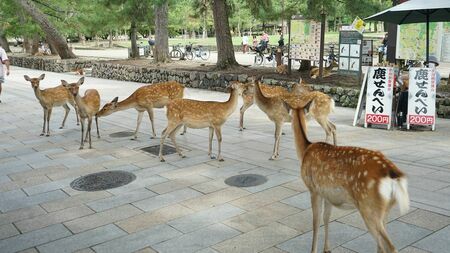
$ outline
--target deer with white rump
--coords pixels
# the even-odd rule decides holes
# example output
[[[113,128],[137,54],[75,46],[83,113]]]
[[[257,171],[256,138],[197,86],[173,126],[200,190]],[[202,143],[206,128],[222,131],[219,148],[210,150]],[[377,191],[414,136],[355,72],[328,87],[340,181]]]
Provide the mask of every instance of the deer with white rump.
[[[89,141],[89,148],[92,148],[91,135],[91,127],[93,118],[99,110],[100,106],[100,95],[96,89],[90,89],[86,90],[82,98],[79,93],[79,88],[84,82],[84,76],[75,83],[69,83],[65,80],[61,80],[62,84],[70,93],[73,97],[77,105],[80,114],[81,120],[81,138],[80,149],[84,149],[84,142]],[[97,135],[99,139],[100,137],[98,126],[98,121],[96,116],[95,118],[96,121]],[[85,119],[88,119],[88,123],[86,133],[84,137],[85,127]]]
[[[178,154],[182,157],[185,157],[177,145],[175,137],[178,130],[184,125],[190,128],[200,129],[201,128],[209,128],[209,140],[208,155],[212,159],[217,158],[211,154],[214,131],[218,142],[218,149],[217,160],[224,161],[223,157],[221,155],[221,146],[222,138],[221,127],[235,110],[237,106],[239,94],[238,86],[236,82],[232,82],[230,86],[231,92],[228,100],[224,102],[210,101],[202,101],[187,99],[176,99],[170,102],[167,106],[167,115],[168,123],[167,127],[163,130],[160,142],[160,146],[159,157],[162,163],[165,161],[162,154],[164,141],[168,135],[174,144]]]
[[[316,253],[319,227],[322,210],[325,230],[324,248],[323,252],[331,253],[328,242],[328,227],[332,206],[347,209],[358,209],[368,229],[376,241],[378,253],[398,253],[386,231],[386,222],[388,214],[394,204],[398,204],[402,214],[409,210],[409,199],[406,175],[400,170],[380,152],[356,147],[337,146],[322,142],[312,143],[307,139],[304,108],[299,106],[295,101],[287,101],[292,109],[292,122],[298,158],[301,162],[301,176],[311,195],[311,200],[313,215],[313,228],[312,253]]]
[[[79,125],[79,118],[78,113],[74,99],[62,85],[54,87],[41,90],[39,87],[40,81],[45,78],[45,73],[36,78],[31,78],[25,74],[24,76],[25,80],[30,82],[34,91],[35,95],[42,107],[44,111],[44,117],[42,133],[39,135],[44,136],[42,135],[50,136],[49,123],[53,107],[62,106],[65,110],[65,114],[60,129],[64,128],[65,122],[67,118],[68,114],[70,110],[68,103],[74,107],[76,114],[77,121],[77,125]],[[47,131],[45,132],[46,127]]]

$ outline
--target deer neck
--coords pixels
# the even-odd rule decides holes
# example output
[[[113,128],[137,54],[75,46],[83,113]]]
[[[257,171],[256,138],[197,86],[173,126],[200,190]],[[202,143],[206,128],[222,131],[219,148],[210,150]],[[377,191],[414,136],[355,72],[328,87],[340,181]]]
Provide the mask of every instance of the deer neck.
[[[39,102],[43,105],[45,103],[44,98],[43,90],[39,89],[39,87],[35,88],[33,88],[35,95]]]
[[[298,108],[300,109],[293,109],[292,113],[293,117],[292,122],[295,139],[297,154],[300,160],[302,160],[305,153],[305,151],[311,143],[308,139],[306,133],[306,125],[305,116],[304,112],[302,108]]]
[[[137,102],[134,96],[133,96],[134,94],[116,104],[118,105],[112,110],[115,112],[125,110],[136,107]]]
[[[255,84],[254,91],[255,89],[255,101],[262,105],[265,105],[269,103],[269,99],[266,97],[264,95],[261,90],[260,85],[261,84]]]
[[[77,104],[77,106],[82,112],[86,112],[87,110],[87,105],[85,101],[83,99],[78,93],[76,96],[73,96],[76,104]]]
[[[227,109],[227,114],[228,116],[234,112],[236,108],[238,103],[238,99],[239,95],[238,94],[238,90],[236,89],[232,89],[230,95],[229,99],[225,102],[225,106]]]

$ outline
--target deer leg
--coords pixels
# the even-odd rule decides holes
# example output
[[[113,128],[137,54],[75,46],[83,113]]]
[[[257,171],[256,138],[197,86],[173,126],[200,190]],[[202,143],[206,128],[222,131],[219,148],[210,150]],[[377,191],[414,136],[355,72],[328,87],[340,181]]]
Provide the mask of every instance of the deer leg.
[[[183,135],[186,134],[187,130],[187,129],[186,125],[183,125],[183,130],[181,134],[179,135]]]
[[[325,234],[324,239],[324,253],[331,253],[331,251],[329,247],[328,235],[329,229],[329,222],[331,214],[332,207],[331,203],[326,200],[324,202],[324,211],[323,215],[324,225],[324,230]]]
[[[78,126],[80,123],[80,118],[77,105],[76,104],[76,103],[70,101],[69,103],[71,104],[74,109],[76,114],[77,124]]]
[[[319,124],[324,130],[326,134],[326,140],[324,141],[328,142],[331,135],[332,135],[332,131],[330,125],[328,123],[328,119],[324,118],[316,118],[316,120]]]
[[[169,137],[172,141],[175,147],[178,154],[183,158],[187,157],[183,154],[182,154],[181,150],[178,146],[176,140],[176,134],[178,131],[182,126],[183,125],[180,125],[176,127],[169,135]]]
[[[382,225],[382,219],[379,215],[381,210],[374,210],[370,211],[370,210],[364,208],[360,208],[360,212],[363,219],[367,227],[369,232],[371,233],[375,240],[377,244],[377,253],[386,253],[381,235],[380,234],[379,226]]]
[[[219,126],[214,128],[215,132],[218,143],[218,151],[217,160],[222,161],[220,162],[224,161],[223,157],[221,155],[221,144],[222,140],[221,127]]]
[[[209,127],[209,138],[208,153],[208,157],[209,155],[211,159],[215,159],[215,158],[212,154],[212,142],[214,133],[214,129],[213,127]]]
[[[92,149],[91,134],[92,118],[93,117],[89,117],[88,120],[88,125],[87,134],[89,138],[89,149]]]
[[[168,134],[172,132],[177,126],[177,125],[170,122],[169,122],[167,127],[165,128],[161,134],[160,144],[159,157],[161,162],[165,162],[165,159],[163,157],[163,151],[164,141]]]
[[[47,137],[50,136],[49,123],[52,111],[52,108],[51,108],[47,110],[47,133],[46,135]]]
[[[84,139],[83,141],[85,126],[85,119],[83,118],[80,119],[81,127],[81,141],[79,149],[83,149],[84,147]]]
[[[154,125],[154,117],[153,110],[152,108],[148,108],[147,111],[150,119],[152,130],[152,132],[153,136],[151,137],[152,139],[156,137],[156,134],[154,128],[155,130]]]
[[[64,104],[63,107],[65,111],[65,113],[63,121],[61,127],[60,125],[60,129],[63,129],[65,124],[65,122],[70,111],[70,109],[67,104]]]
[[[311,193],[311,201],[313,216],[313,237],[311,253],[317,253],[317,247],[318,235],[320,224],[320,218],[322,211],[322,203],[323,201],[320,195],[316,193],[312,192]]]
[[[100,137],[99,129],[98,122],[98,118],[96,115],[95,120],[96,124],[97,136],[99,139]]]
[[[137,140],[137,134],[139,130],[139,129],[142,119],[144,111],[138,111],[137,125],[136,128],[134,135],[134,140]]]
[[[281,135],[282,127],[283,123],[281,122],[275,122],[275,141],[274,146],[273,153],[270,159],[268,160],[274,160],[278,158],[279,156],[279,144]]]
[[[243,131],[243,129],[247,129],[243,126],[244,120],[244,115],[245,111],[254,103],[245,103],[245,101],[243,105],[240,109],[240,123],[239,128],[240,126],[240,131]]]
[[[46,108],[43,108],[44,113],[43,124],[42,132],[41,132],[40,136],[44,136],[45,132],[45,131],[47,116],[48,113]]]
[[[337,145],[337,141],[336,128],[335,124],[334,124],[330,121],[328,119],[327,123],[331,132],[333,139],[333,144],[336,145]]]

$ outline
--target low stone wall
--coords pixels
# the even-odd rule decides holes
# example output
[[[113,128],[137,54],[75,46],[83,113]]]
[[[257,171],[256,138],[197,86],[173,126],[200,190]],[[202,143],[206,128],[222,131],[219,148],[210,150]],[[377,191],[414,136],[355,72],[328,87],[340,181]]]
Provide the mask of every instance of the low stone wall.
[[[138,82],[145,83],[154,83],[174,80],[184,84],[187,87],[213,90],[224,91],[229,81],[234,81],[247,82],[250,77],[245,74],[223,74],[215,72],[190,71],[184,70],[174,70],[160,69],[128,65],[123,65],[111,63],[94,63],[92,69],[92,76],[99,78]],[[351,88],[332,87],[325,85],[316,85],[312,88],[326,93],[333,97],[337,105],[348,107],[356,107],[360,90]],[[282,86],[290,89],[296,81],[289,81],[270,79],[264,79],[263,83]]]
[[[97,60],[85,59],[80,58],[74,59],[69,59],[63,60],[51,57],[43,57],[19,55],[10,55],[9,58],[12,65],[21,67],[41,70],[45,71],[58,72],[67,72],[71,71],[75,68],[91,68],[94,62],[98,62]]]
[[[436,110],[439,118],[449,118],[450,120],[450,97],[445,97],[447,98],[437,98],[436,101]]]

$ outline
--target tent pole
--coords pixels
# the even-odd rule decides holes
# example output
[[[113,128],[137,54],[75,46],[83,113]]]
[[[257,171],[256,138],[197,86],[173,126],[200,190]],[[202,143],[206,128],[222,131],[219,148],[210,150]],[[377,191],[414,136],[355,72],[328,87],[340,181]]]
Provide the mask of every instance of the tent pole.
[[[428,67],[429,55],[429,15],[430,15],[428,11],[427,10],[426,19],[426,59],[427,65]]]

